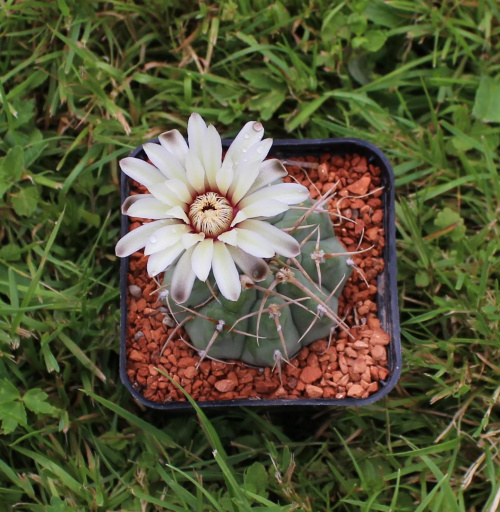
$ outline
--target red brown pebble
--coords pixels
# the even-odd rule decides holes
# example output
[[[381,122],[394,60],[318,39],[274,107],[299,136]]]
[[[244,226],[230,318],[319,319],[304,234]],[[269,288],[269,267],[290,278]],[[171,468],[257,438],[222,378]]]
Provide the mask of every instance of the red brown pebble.
[[[336,184],[334,183],[324,183],[322,189],[323,194],[325,194],[336,187]]]
[[[146,307],[147,304],[145,299],[143,297],[136,302],[137,311],[140,312],[142,312]]]
[[[320,182],[324,183],[324,182],[328,181],[329,170],[329,166],[325,163],[321,163],[318,167],[318,175]]]
[[[366,194],[371,183],[371,178],[367,176],[361,178],[352,184],[347,187],[348,191],[354,194],[360,195],[364,195]]]
[[[188,379],[192,379],[198,372],[198,371],[194,366],[190,366],[186,368],[184,372],[184,376]]]
[[[321,398],[323,395],[323,389],[320,387],[309,384],[307,385],[306,386],[306,394],[311,398]]]
[[[371,354],[375,360],[385,360],[386,358],[386,351],[383,345],[374,345],[371,350]]]
[[[214,385],[214,386],[219,392],[224,393],[232,391],[235,387],[235,383],[233,380],[229,379],[224,379],[217,381]]]
[[[300,380],[306,384],[310,384],[317,380],[322,376],[322,372],[320,368],[317,366],[306,366],[302,371],[300,375]]]
[[[381,210],[376,210],[372,216],[372,222],[376,224],[380,223],[382,221],[383,217],[383,211]]]
[[[142,362],[146,359],[144,354],[136,350],[132,350],[129,354],[128,357],[130,360],[138,362]]]
[[[233,371],[232,371],[228,373],[227,378],[233,381],[236,387],[240,383],[238,382],[238,378],[235,372]]]
[[[379,231],[378,227],[374,227],[365,231],[365,235],[368,236],[366,237],[372,241],[376,241],[378,239],[379,235]]]
[[[370,338],[370,345],[388,345],[390,341],[389,335],[379,328],[375,328],[371,337]]]
[[[188,368],[188,367],[196,365],[197,361],[196,359],[189,357],[183,357],[179,359],[177,365],[180,368]]]
[[[318,366],[319,364],[318,356],[314,353],[310,353],[308,357],[307,358],[306,362],[308,366]]]
[[[365,390],[364,389],[361,385],[357,384],[353,384],[349,389],[347,392],[347,396],[355,398],[360,398],[363,394]]]
[[[288,394],[285,389],[281,386],[280,386],[275,393],[277,398],[286,398],[287,394]]]
[[[390,373],[390,369],[389,371],[387,368],[379,366],[378,369],[379,379],[381,380],[385,380]]]
[[[354,372],[361,374],[364,373],[367,367],[366,360],[364,357],[359,357],[354,360],[353,368]]]
[[[259,381],[255,382],[255,389],[257,393],[262,394],[266,394],[270,393],[275,390],[278,386],[277,384],[272,381],[268,380],[263,380],[265,381]]]
[[[369,312],[369,307],[365,305],[361,306],[357,309],[359,317],[360,316],[364,316],[368,314]]]

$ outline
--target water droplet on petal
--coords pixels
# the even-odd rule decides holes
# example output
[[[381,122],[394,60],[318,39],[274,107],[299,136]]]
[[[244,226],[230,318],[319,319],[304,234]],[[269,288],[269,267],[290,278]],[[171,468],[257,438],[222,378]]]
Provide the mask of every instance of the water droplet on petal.
[[[150,241],[153,245],[154,244],[158,241],[157,240],[155,236],[151,236]]]
[[[244,147],[240,150],[244,153],[246,153],[248,148]]]
[[[249,138],[249,134],[247,133],[245,133],[244,136],[245,139],[248,139]]]
[[[257,149],[257,153],[260,153],[258,154],[262,153],[263,149],[260,145]]]

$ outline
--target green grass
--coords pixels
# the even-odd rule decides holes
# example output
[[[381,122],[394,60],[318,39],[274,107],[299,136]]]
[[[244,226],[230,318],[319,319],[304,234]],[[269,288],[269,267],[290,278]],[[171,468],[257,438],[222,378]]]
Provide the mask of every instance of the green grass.
[[[403,512],[446,511],[495,512],[500,504],[499,404],[500,396],[499,181],[500,106],[500,9],[494,0],[409,1],[237,0],[207,3],[172,0],[87,2],[72,0],[52,2],[3,0],[0,4],[0,492],[1,509],[28,512],[103,511],[361,511]],[[260,118],[273,138],[361,137],[377,144],[392,161],[396,177],[399,282],[404,364],[400,383],[387,399],[365,408],[310,411],[279,417],[242,410],[206,418],[202,414],[179,417],[141,410],[118,380],[119,329],[118,262],[113,253],[120,226],[118,160],[143,141],[173,127],[184,130],[190,112],[197,111],[229,137],[247,120]]]

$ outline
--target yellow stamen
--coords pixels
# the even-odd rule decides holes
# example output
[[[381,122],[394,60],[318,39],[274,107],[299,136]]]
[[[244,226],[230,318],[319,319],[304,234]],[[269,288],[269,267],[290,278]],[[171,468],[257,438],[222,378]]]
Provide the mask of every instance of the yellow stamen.
[[[189,212],[189,217],[194,228],[197,232],[201,232],[210,237],[216,237],[228,229],[234,216],[232,207],[227,199],[214,192],[207,192],[197,197],[190,207]]]

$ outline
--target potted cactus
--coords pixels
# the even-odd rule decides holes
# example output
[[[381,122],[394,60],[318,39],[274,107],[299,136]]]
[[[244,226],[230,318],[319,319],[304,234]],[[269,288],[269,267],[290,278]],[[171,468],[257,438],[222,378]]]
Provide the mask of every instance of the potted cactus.
[[[367,403],[389,391],[399,377],[400,359],[396,302],[380,308],[385,326],[367,307],[366,316],[353,326],[342,292],[354,269],[365,280],[368,293],[359,292],[359,296],[373,297],[374,292],[354,258],[367,252],[382,256],[373,248],[344,246],[336,235],[331,218],[343,218],[331,210],[328,202],[337,196],[336,205],[352,196],[338,189],[343,178],[334,183],[324,156],[322,162],[298,162],[275,158],[266,159],[273,140],[262,139],[264,130],[260,122],[248,122],[223,154],[223,144],[214,126],[207,126],[199,114],[192,114],[188,124],[188,144],[177,129],[161,135],[158,141],[149,142],[119,163],[125,176],[122,193],[128,195],[131,178],[135,192],[123,201],[124,233],[115,250],[122,259],[122,379],[139,401],[156,408],[186,408],[165,375],[182,384],[203,406],[308,403]],[[388,175],[372,178],[386,185],[372,193],[391,197],[390,165],[375,147],[352,140],[362,159],[377,161]],[[288,174],[285,163],[316,176],[322,191],[314,184],[319,200],[310,201],[310,189]],[[369,197],[373,205],[378,204],[363,177],[350,186],[357,198]],[[395,286],[395,265],[379,269],[386,283]],[[284,155],[287,159],[308,151],[300,141]],[[386,214],[380,221],[387,229],[391,214],[385,201]],[[144,290],[133,280],[139,270]],[[129,258],[135,258],[131,275]],[[339,315],[339,299],[344,303]],[[143,329],[133,331],[135,323]]]

